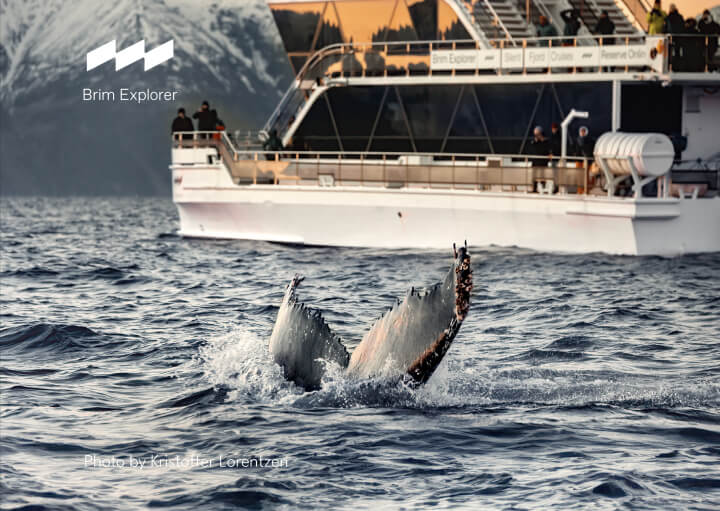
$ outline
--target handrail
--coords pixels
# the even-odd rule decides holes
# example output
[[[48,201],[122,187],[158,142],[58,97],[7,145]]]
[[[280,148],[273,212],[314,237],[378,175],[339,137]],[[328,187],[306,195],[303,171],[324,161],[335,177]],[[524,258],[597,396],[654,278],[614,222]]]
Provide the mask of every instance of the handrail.
[[[514,46],[518,46],[515,41],[506,27],[489,1],[490,0],[482,0],[486,8],[490,11],[493,16],[495,20],[499,25],[507,37],[505,39],[510,41]]]
[[[538,43],[548,41],[559,41],[572,40],[576,41],[587,40],[591,40],[598,41],[602,39],[613,39],[625,42],[626,40],[635,41],[642,41],[649,35],[641,33],[636,34],[621,34],[599,35],[592,34],[588,35],[579,35],[571,37],[561,35],[555,36],[547,36],[527,38],[523,38],[522,40],[528,48],[535,45],[532,43]],[[665,34],[659,34],[655,36],[650,37],[663,37]],[[504,39],[495,39],[495,41],[501,41]],[[689,36],[694,38],[694,35]]]
[[[453,10],[458,14],[461,15],[465,18],[466,23],[472,26],[476,33],[476,34],[483,44],[489,47],[489,42],[487,37],[479,27],[475,20],[473,12],[469,11],[463,0],[455,0],[454,3],[457,8]]]
[[[224,131],[195,131],[193,132],[172,132],[172,138],[173,142],[181,142],[186,135],[193,135],[192,142],[200,142],[190,147],[207,147],[216,145],[218,139],[211,136],[220,134],[224,144],[228,145],[234,156],[255,155],[277,155],[279,160],[284,161],[298,159],[303,156],[319,158],[321,156],[333,156],[327,160],[351,160],[350,156],[366,157],[373,156],[372,160],[390,160],[387,157],[428,157],[438,158],[434,162],[455,160],[464,161],[474,160],[478,158],[485,159],[505,159],[525,161],[537,159],[560,160],[560,156],[501,153],[458,153],[436,152],[378,151],[327,151],[321,150],[299,151],[286,149],[274,151],[252,149],[248,150],[239,149],[234,146],[233,142]],[[584,161],[588,158],[568,156],[562,159],[568,162]]]
[[[646,2],[642,0],[621,0],[635,20],[641,27],[644,31],[648,30],[647,14],[652,7]]]
[[[588,193],[590,159],[575,157],[562,159],[548,155],[518,155],[496,154],[369,152],[307,151],[243,151],[239,153],[225,152],[226,146],[216,138],[196,138],[188,146],[182,137],[185,133],[174,133],[173,137],[181,148],[193,149],[216,146],[226,169],[235,183],[280,185],[288,181],[298,184],[302,181],[311,181],[323,186],[347,183],[351,186],[382,183],[388,186],[393,184],[438,186],[465,189],[469,186],[477,190],[497,186],[514,191],[521,185],[525,191],[535,191],[536,183],[541,183],[537,190],[541,193],[550,193],[554,185],[578,188],[572,193]],[[417,162],[410,162],[411,157],[417,158]]]

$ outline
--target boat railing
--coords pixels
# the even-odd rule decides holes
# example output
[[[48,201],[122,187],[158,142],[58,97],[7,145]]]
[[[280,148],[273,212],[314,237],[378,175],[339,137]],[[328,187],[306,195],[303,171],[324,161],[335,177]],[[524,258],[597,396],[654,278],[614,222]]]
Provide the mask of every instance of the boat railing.
[[[185,132],[173,134],[173,148],[197,150],[215,147],[221,160],[236,184],[310,184],[322,186],[383,186],[392,188],[413,187],[444,187],[456,189],[490,189],[535,191],[553,193],[555,186],[570,193],[587,193],[589,184],[592,184],[591,163],[587,158],[507,154],[371,152],[333,151],[268,151],[237,148],[226,132]],[[203,161],[200,157],[192,161]]]
[[[487,2],[487,0],[454,0],[455,8],[454,9],[458,16],[463,18],[465,22],[472,26],[474,33],[473,35],[479,40],[482,46],[488,46],[488,39],[485,33],[484,33],[474,15],[474,4],[478,2]]]

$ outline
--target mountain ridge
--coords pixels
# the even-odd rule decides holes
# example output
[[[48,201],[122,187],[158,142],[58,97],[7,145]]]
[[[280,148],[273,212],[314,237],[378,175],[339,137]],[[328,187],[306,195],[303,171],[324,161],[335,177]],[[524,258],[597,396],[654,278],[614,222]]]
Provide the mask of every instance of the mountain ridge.
[[[0,194],[48,194],[52,195],[105,194],[157,195],[169,193],[169,126],[177,108],[183,106],[191,114],[202,100],[210,100],[230,130],[258,128],[274,108],[292,77],[282,45],[267,4],[259,0],[217,0],[209,4],[185,0],[117,0],[109,3],[90,0],[4,0],[0,6]],[[145,72],[141,61],[116,72],[112,61],[86,72],[85,53],[114,39],[119,50],[145,39],[146,52],[172,38],[175,50],[173,59]],[[118,91],[122,88],[178,91],[176,102],[136,104],[82,100],[82,89]]]

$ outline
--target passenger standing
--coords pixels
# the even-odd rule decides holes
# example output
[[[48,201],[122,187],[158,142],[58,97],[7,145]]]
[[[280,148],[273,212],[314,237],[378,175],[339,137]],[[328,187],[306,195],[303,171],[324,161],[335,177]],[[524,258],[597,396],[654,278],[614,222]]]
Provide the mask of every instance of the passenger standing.
[[[651,35],[661,34],[663,31],[663,27],[665,19],[667,15],[661,8],[661,0],[655,0],[652,10],[647,14],[648,30],[648,34]]]
[[[215,110],[211,110],[207,101],[203,101],[201,108],[197,112],[193,114],[193,118],[198,119],[198,131],[215,131],[217,123],[217,113]],[[207,138],[206,134],[203,138]]]
[[[581,25],[577,9],[568,9],[560,12],[560,15],[564,22],[564,26],[563,35],[568,37],[562,41],[563,46],[574,46],[575,40]]]
[[[550,145],[541,126],[536,126],[533,131],[533,138],[530,143],[530,154],[538,156],[543,156],[546,158],[534,158],[531,160],[533,167],[545,167],[548,165],[548,161],[547,157],[550,153]]]
[[[669,11],[664,21],[663,28],[664,33],[672,35],[683,34],[685,30],[684,29],[685,24],[684,19],[680,14],[675,4],[670,4]]]
[[[610,18],[607,10],[602,10],[597,24],[595,30],[595,34],[600,35],[613,35],[615,32],[615,24]],[[611,37],[604,37],[600,40],[603,46],[611,45],[615,45],[615,38]]]
[[[185,116],[185,108],[179,108],[177,116],[172,123],[171,130],[173,133],[180,132],[190,132],[194,131],[194,127],[191,119]],[[182,135],[182,140],[190,139],[193,137],[190,135]]]
[[[705,41],[697,28],[697,21],[693,18],[688,18],[685,22],[685,31],[686,37],[683,45],[684,49],[685,71],[698,72],[704,70]]]
[[[679,71],[684,70],[686,64],[684,56],[687,50],[688,37],[682,37],[685,33],[685,25],[683,17],[679,13],[675,4],[670,4],[669,11],[665,19],[662,32],[670,35],[670,64],[672,70]]]
[[[263,149],[269,152],[273,152],[282,151],[283,147],[282,141],[278,135],[276,129],[272,129],[269,134],[268,138],[263,144]],[[275,159],[275,155],[270,154],[266,154],[266,159],[271,160]]]
[[[550,153],[552,157],[558,158],[561,156],[562,138],[560,127],[558,123],[551,123],[550,148]]]
[[[705,57],[708,70],[715,71],[714,58],[718,48],[718,36],[720,33],[720,24],[716,23],[707,8],[703,13],[702,17],[698,25],[699,32],[707,38],[704,42],[706,50]]]
[[[589,135],[589,129],[585,126],[579,127],[578,138],[576,142],[575,153],[576,156],[591,159],[593,158],[594,152],[595,140]]]
[[[541,15],[539,18],[539,24],[536,28],[538,38],[552,37],[556,37],[558,33],[556,29],[553,25],[549,23],[547,17]],[[542,39],[538,42],[540,46],[549,46],[549,39]]]

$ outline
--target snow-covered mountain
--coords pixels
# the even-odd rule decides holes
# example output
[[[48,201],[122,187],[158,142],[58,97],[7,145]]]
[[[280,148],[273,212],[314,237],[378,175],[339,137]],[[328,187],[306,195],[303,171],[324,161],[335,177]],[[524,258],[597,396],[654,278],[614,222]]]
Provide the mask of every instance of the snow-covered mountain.
[[[176,109],[181,105],[192,113],[203,99],[208,99],[231,130],[258,127],[270,113],[292,77],[269,9],[263,0],[7,0],[0,1],[0,193],[125,193],[154,194],[168,192],[169,126]],[[176,54],[171,60],[145,72],[141,61],[115,72],[113,61],[86,72],[86,52],[115,39],[118,51],[144,39],[146,52],[172,38]],[[177,102],[140,104],[81,101],[83,88],[118,91],[123,86],[131,89],[178,90]]]

